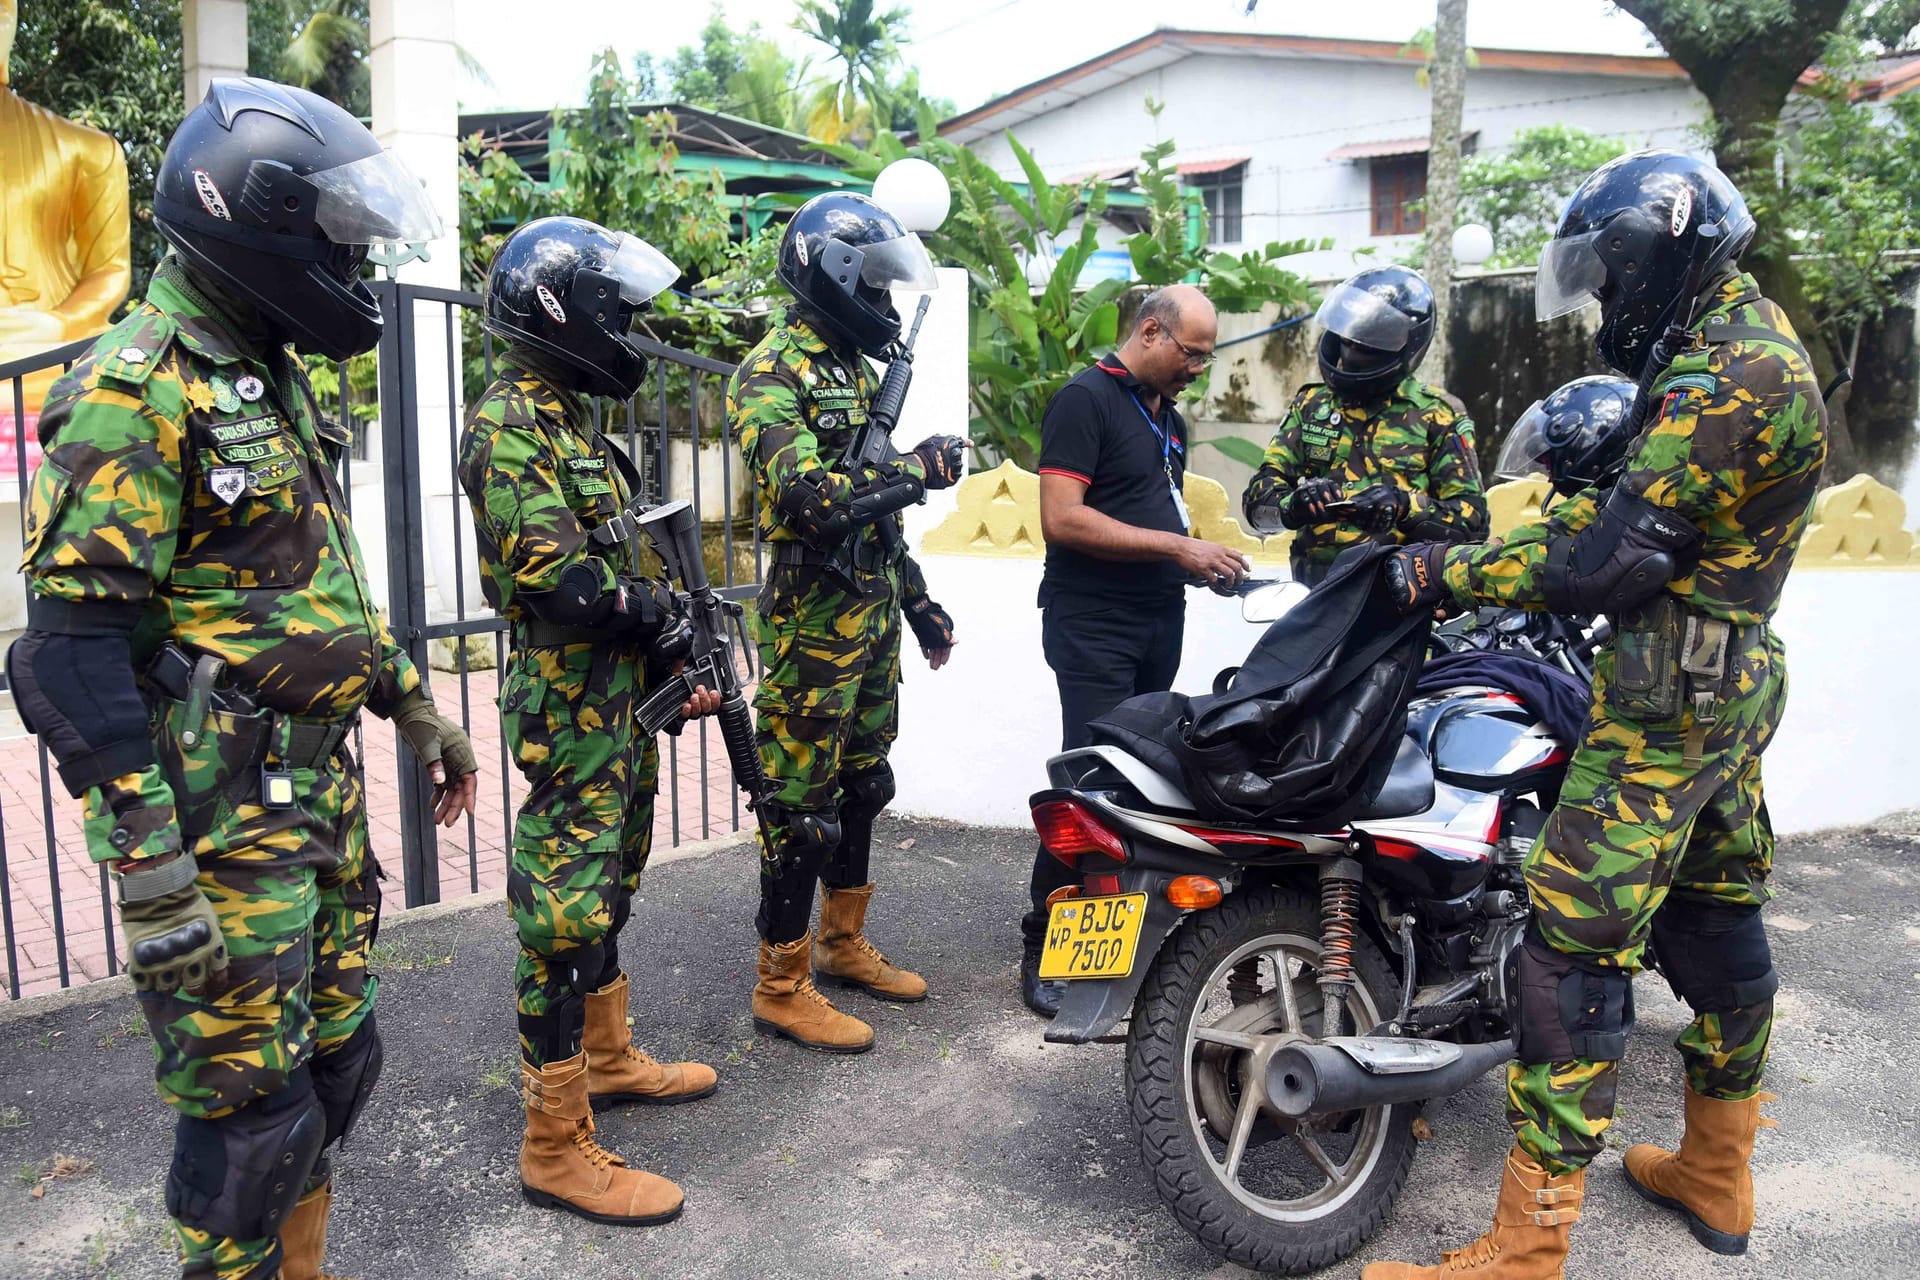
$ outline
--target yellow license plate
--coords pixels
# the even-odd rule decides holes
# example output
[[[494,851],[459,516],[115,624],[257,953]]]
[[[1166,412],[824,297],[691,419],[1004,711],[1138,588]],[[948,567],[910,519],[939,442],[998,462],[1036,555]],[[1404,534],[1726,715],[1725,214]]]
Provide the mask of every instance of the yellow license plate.
[[[1139,893],[1116,896],[1069,898],[1053,905],[1038,974],[1041,978],[1067,980],[1122,977],[1130,974],[1146,912],[1147,894]]]

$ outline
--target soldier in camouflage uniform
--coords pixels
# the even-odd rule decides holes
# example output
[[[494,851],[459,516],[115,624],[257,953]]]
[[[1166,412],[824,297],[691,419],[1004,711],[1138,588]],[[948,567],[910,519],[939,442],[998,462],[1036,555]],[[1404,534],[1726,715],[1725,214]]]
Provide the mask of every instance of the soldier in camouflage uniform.
[[[707,1096],[717,1088],[715,1071],[697,1062],[662,1064],[632,1046],[628,1022],[629,979],[620,964],[618,942],[650,850],[658,758],[654,742],[633,724],[650,676],[687,654],[692,636],[672,591],[621,516],[636,487],[626,455],[594,430],[587,397],[632,398],[646,373],[646,361],[628,333],[634,316],[680,272],[646,243],[576,218],[545,218],[516,229],[496,255],[487,282],[485,327],[509,345],[492,383],[470,410],[460,445],[459,477],[473,509],[486,598],[511,624],[512,651],[499,694],[506,741],[530,786],[515,826],[507,895],[521,948],[515,971],[526,1119],[519,1167],[527,1199],[601,1222],[651,1226],[680,1213],[683,1193],[666,1178],[632,1168],[594,1142],[591,1111],[618,1103],[678,1104]],[[683,714],[710,712],[718,696],[702,690]]]
[[[1315,318],[1323,328],[1317,356],[1323,380],[1298,390],[1242,500],[1250,524],[1261,533],[1297,530],[1289,552],[1294,579],[1317,584],[1340,551],[1358,542],[1473,541],[1486,536],[1487,516],[1470,418],[1452,395],[1413,376],[1431,343],[1435,312],[1433,292],[1417,272],[1397,266],[1362,271],[1328,294]]]
[[[896,732],[902,608],[932,666],[942,665],[954,641],[951,618],[930,598],[918,567],[900,551],[900,508],[959,480],[964,440],[934,436],[882,468],[848,472],[839,461],[879,388],[862,355],[885,357],[901,331],[890,288],[931,289],[933,268],[919,239],[865,197],[831,194],[809,201],[790,221],[780,248],[779,275],[796,300],[743,362],[729,388],[727,410],[758,483],[760,532],[772,555],[757,607],[762,671],[756,698],[758,742],[765,773],[781,788],[770,806],[770,838],[762,842],[759,980],[751,999],[757,1026],[818,1051],[852,1053],[872,1047],[871,1027],[837,1010],[812,984],[811,970],[892,1001],[924,999],[925,982],[890,964],[863,934],[871,893],[868,867],[873,821],[895,791],[887,754]],[[815,879],[825,884],[818,946],[811,933]]]
[[[361,771],[346,749],[362,708],[393,720],[436,782],[436,816],[449,825],[473,806],[476,761],[464,732],[434,711],[416,670],[378,615],[335,473],[350,436],[319,414],[294,348],[340,360],[376,345],[381,313],[358,275],[372,242],[430,240],[440,227],[417,184],[347,112],[315,95],[262,81],[218,80],[172,139],[158,177],[154,212],[173,249],[156,270],[144,304],[96,343],[55,387],[38,427],[47,454],[35,477],[24,551],[30,628],[9,653],[9,676],[24,718],[47,742],[68,788],[83,799],[89,851],[115,873],[129,967],[156,1050],[158,1092],[180,1115],[165,1196],[188,1280],[311,1280],[320,1273],[331,1194],[327,1148],[353,1127],[383,1060],[367,956],[381,905],[377,863],[368,848]]]
[[[1826,411],[1808,359],[1783,313],[1736,265],[1755,225],[1736,189],[1710,164],[1678,153],[1644,152],[1605,165],[1576,194],[1541,260],[1539,313],[1550,318],[1599,295],[1604,310],[1596,344],[1609,365],[1643,379],[1652,410],[1610,495],[1587,491],[1554,508],[1551,518],[1482,548],[1408,547],[1390,557],[1388,581],[1409,609],[1449,600],[1609,615],[1617,634],[1597,658],[1593,711],[1556,806],[1524,867],[1536,923],[1507,967],[1519,1053],[1509,1072],[1509,1118],[1516,1132],[1492,1231],[1451,1260],[1445,1273],[1504,1280],[1559,1276],[1591,1160],[1613,1118],[1617,1066],[1632,1019],[1631,979],[1651,955],[1696,1016],[1676,1042],[1686,1068],[1686,1131],[1677,1153],[1636,1145],[1624,1154],[1629,1183],[1647,1199],[1680,1212],[1698,1240],[1720,1253],[1744,1252],[1752,1222],[1751,1156],[1777,980],[1760,918],[1774,849],[1761,792],[1760,759],[1782,715],[1786,678],[1780,642],[1768,624],[1809,517],[1825,455]],[[1439,1274],[1393,1262],[1367,1268],[1368,1280]],[[1684,338],[1653,341],[1672,324]]]

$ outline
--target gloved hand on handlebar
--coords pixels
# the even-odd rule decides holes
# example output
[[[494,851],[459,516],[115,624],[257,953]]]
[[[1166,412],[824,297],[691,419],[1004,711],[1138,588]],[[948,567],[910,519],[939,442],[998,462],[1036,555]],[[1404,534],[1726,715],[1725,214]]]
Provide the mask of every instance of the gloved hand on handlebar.
[[[1397,548],[1386,556],[1382,571],[1384,584],[1395,609],[1403,615],[1434,608],[1452,598],[1442,579],[1448,544],[1429,542]]]

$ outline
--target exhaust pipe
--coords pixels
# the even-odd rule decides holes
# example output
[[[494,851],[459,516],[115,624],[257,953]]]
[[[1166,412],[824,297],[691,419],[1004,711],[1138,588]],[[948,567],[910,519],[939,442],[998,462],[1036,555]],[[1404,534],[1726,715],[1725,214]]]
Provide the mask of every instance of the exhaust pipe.
[[[1276,1052],[1267,1066],[1266,1086],[1270,1102],[1279,1114],[1292,1118],[1416,1101],[1450,1095],[1515,1055],[1515,1044],[1511,1038],[1487,1044],[1461,1045],[1434,1040],[1379,1037],[1342,1037],[1319,1042],[1291,1044]]]

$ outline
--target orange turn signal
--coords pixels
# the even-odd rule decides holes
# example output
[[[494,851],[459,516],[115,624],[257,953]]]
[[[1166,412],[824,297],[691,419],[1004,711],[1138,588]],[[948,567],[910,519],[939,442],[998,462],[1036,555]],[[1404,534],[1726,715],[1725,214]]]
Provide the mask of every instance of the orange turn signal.
[[[1165,897],[1170,904],[1178,908],[1190,910],[1205,909],[1216,906],[1222,901],[1223,891],[1218,882],[1208,877],[1196,875],[1182,875],[1173,879],[1165,888]]]
[[[1046,906],[1050,909],[1059,902],[1082,895],[1083,889],[1075,884],[1056,889],[1049,894],[1046,900]]]

